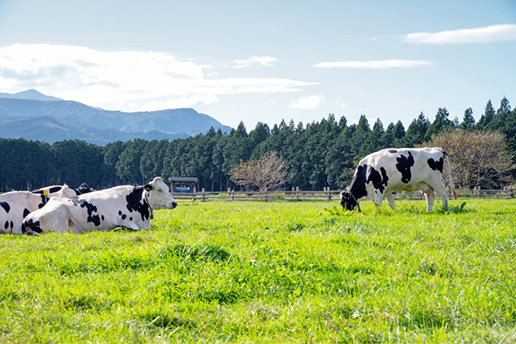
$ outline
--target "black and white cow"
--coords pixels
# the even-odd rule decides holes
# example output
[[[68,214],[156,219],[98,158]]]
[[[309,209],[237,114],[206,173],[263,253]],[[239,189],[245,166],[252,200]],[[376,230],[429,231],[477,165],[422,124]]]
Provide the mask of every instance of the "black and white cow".
[[[58,233],[72,232],[79,233],[97,230],[105,231],[121,227],[135,230],[150,229],[150,221],[153,217],[153,210],[162,209],[172,209],[176,207],[177,203],[169,192],[169,188],[160,177],[156,177],[153,181],[145,185],[136,187],[127,185],[92,192],[73,197],[53,197],[44,207],[29,214],[23,221],[22,232],[29,234],[38,234],[52,231]]]
[[[440,148],[405,148],[401,149],[384,149],[367,156],[360,161],[356,169],[349,188],[341,193],[341,204],[344,209],[353,210],[356,206],[360,212],[358,200],[363,197],[370,197],[378,208],[380,207],[385,196],[390,207],[395,210],[394,199],[391,192],[395,190],[416,191],[424,192],[427,202],[427,211],[431,212],[435,198],[434,191],[440,196],[445,209],[448,205],[448,197],[446,188],[443,184],[443,166],[445,158],[448,166],[449,181],[455,200],[457,196],[454,189],[450,171],[450,164],[446,152]]]
[[[0,196],[0,233],[8,233],[21,234],[21,227],[23,219],[30,213],[41,208],[47,203],[49,199],[58,194],[72,197],[76,194],[66,186],[59,186],[59,189],[44,188],[45,192],[37,193],[26,191],[14,191],[5,193]]]
[[[53,186],[49,186],[35,190],[31,191],[32,193],[41,194],[54,194],[60,191],[63,186],[61,185],[51,185]],[[94,191],[94,189],[90,188],[86,183],[82,183],[78,188],[74,189],[69,189],[74,192],[77,196],[82,194],[87,193]]]

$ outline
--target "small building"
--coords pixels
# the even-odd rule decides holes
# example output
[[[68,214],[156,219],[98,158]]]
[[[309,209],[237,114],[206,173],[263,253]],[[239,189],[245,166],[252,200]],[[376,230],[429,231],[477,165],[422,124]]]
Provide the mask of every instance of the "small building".
[[[174,193],[195,193],[196,191],[196,183],[198,182],[198,178],[173,177],[169,177],[169,181],[171,185],[171,192]]]

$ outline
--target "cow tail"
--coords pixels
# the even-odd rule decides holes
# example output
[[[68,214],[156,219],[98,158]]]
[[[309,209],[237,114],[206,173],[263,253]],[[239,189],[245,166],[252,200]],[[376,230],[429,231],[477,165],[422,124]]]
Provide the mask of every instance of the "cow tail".
[[[444,151],[443,150],[444,155],[446,158],[446,159],[448,170],[449,183],[455,200],[457,199],[457,194],[455,189],[454,188],[451,172],[451,166],[449,161],[448,154]]]

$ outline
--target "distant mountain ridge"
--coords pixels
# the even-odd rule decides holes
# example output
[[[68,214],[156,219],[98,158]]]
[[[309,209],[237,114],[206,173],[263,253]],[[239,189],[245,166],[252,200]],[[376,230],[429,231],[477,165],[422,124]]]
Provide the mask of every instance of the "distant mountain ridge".
[[[220,129],[224,132],[229,132],[231,128],[222,124],[208,115],[199,113],[195,110],[190,108],[170,109],[157,111],[135,112],[110,111],[92,107],[78,102],[64,100],[42,94],[35,90],[28,90],[17,94],[0,93],[0,137],[7,138],[24,138],[28,140],[37,140],[52,143],[63,140],[77,139],[100,145],[118,141],[126,141],[138,138],[153,140],[184,138],[206,133],[212,126],[215,130]]]

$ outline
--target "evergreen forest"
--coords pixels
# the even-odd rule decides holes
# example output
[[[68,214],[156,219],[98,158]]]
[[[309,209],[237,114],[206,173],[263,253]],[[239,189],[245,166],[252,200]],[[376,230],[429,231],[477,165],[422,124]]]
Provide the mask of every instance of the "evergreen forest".
[[[282,121],[271,128],[266,124],[258,123],[255,128],[248,132],[243,123],[226,134],[212,128],[205,134],[184,139],[153,141],[138,139],[126,142],[117,141],[103,147],[77,140],[60,141],[53,144],[23,139],[0,139],[0,192],[15,190],[30,190],[53,184],[67,184],[74,188],[85,182],[91,187],[98,189],[124,184],[143,184],[160,175],[166,180],[170,177],[197,177],[199,181],[198,187],[210,191],[224,191],[235,188],[229,177],[232,167],[243,161],[257,158],[270,151],[275,151],[288,162],[291,175],[290,181],[286,188],[298,187],[302,190],[322,190],[325,186],[334,189],[343,189],[348,185],[357,162],[366,155],[383,148],[413,147],[431,140],[433,136],[445,131],[463,130],[497,131],[504,134],[510,155],[516,163],[516,109],[511,111],[508,99],[503,97],[497,110],[489,100],[477,123],[470,108],[465,110],[461,120],[457,117],[452,118],[445,107],[439,108],[432,122],[421,112],[406,129],[401,121],[384,126],[380,119],[371,124],[363,114],[357,123],[350,124],[344,115],[337,119],[332,113],[320,121],[307,124]]]

